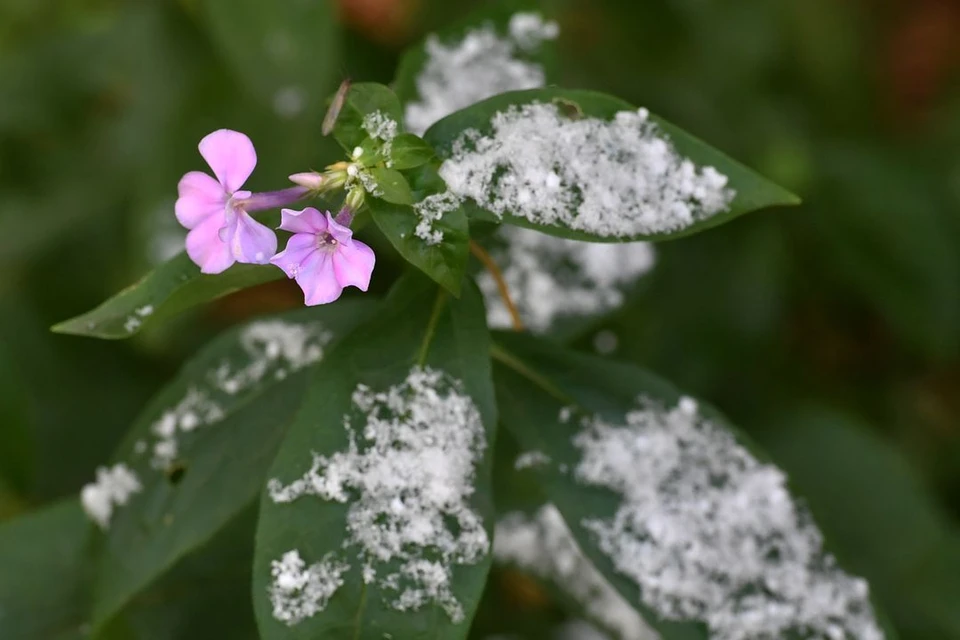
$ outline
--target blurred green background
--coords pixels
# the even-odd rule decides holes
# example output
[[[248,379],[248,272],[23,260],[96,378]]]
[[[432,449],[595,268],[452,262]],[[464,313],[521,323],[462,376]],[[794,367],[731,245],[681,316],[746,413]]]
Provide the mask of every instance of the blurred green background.
[[[613,356],[642,364],[719,407],[757,439],[788,472],[847,568],[868,579],[904,638],[960,639],[960,227],[960,3],[952,0],[554,0],[543,5],[561,23],[561,84],[603,90],[649,108],[803,196],[803,206],[754,214],[703,235],[659,245],[659,263],[627,305],[573,341],[592,350],[597,330],[611,330],[618,338]],[[339,23],[287,25],[270,1],[239,16],[227,0],[0,0],[0,424],[0,521],[79,490],[109,454],[144,403],[196,347],[222,328],[251,315],[299,305],[297,288],[282,282],[243,292],[122,344],[49,334],[49,325],[91,308],[178,249],[173,207],[179,175],[201,166],[195,143],[215,127],[237,128],[252,136],[261,160],[251,188],[277,188],[289,173],[334,162],[338,152],[319,133],[322,100],[345,77],[389,83],[402,48],[480,3],[439,0],[339,0]],[[257,55],[239,69],[232,46],[264,41],[269,57],[301,84],[255,85]],[[317,43],[317,51],[286,52],[282,35],[292,28]],[[512,605],[518,616],[547,605],[532,595]],[[397,269],[379,267],[373,289],[384,290]]]

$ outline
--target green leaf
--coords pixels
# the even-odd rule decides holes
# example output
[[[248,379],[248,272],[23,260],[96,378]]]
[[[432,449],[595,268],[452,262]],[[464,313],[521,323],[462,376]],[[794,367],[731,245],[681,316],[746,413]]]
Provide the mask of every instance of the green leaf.
[[[327,307],[304,309],[252,322],[224,333],[187,363],[176,379],[159,393],[140,416],[113,459],[126,464],[138,477],[143,489],[114,514],[104,540],[105,548],[98,569],[93,615],[96,627],[105,624],[133,597],[187,553],[203,544],[256,498],[273,455],[301,403],[307,374],[324,355],[329,345],[365,318],[373,303],[349,299]]]
[[[389,159],[390,165],[393,169],[402,170],[417,168],[433,159],[435,155],[433,148],[422,139],[412,133],[403,133],[396,136],[392,141],[390,147]]]
[[[296,0],[277,0],[268,4],[256,0],[202,0],[206,26],[235,75],[263,104],[272,108],[283,117],[303,116],[304,120],[318,118],[323,110],[325,97],[335,79],[339,49],[339,32],[333,0],[318,0],[307,2]]]
[[[614,231],[593,232],[590,228],[592,222],[540,222],[510,212],[504,213],[502,219],[506,222],[571,239],[613,242],[633,240],[657,240],[682,237],[720,225],[748,212],[774,205],[798,204],[797,197],[675,126],[655,116],[649,118],[667,135],[680,156],[690,159],[699,167],[713,167],[728,178],[727,187],[735,190],[736,194],[725,210],[673,231],[663,232],[640,232],[617,236]],[[636,112],[636,108],[617,98],[591,91],[546,88],[505,93],[468,107],[437,122],[424,135],[425,140],[434,146],[439,157],[446,160],[453,156],[455,144],[467,130],[477,130],[482,136],[491,134],[493,116],[512,107],[537,103],[556,106],[560,116],[573,123],[585,117],[610,122],[618,112]],[[557,187],[574,203],[579,202],[587,184],[570,184]],[[489,220],[498,218],[493,212],[486,210],[471,199],[473,207],[468,209],[468,216]],[[578,205],[565,213],[577,221]],[[483,196],[487,198],[499,198],[499,190]],[[609,194],[611,198],[628,197],[619,192]],[[516,206],[512,201],[501,202],[505,206]],[[642,202],[626,202],[640,207]],[[497,174],[496,180],[503,180],[503,174]],[[571,149],[571,153],[582,152],[582,149]],[[578,158],[582,164],[590,159]],[[571,170],[576,175],[583,169]]]
[[[378,188],[377,197],[389,203],[403,205],[413,205],[414,199],[410,186],[404,177],[399,171],[392,169],[380,167],[374,167],[367,170],[374,179]]]
[[[82,640],[94,637],[98,640],[189,640],[218,637],[240,640],[254,640],[256,636],[248,589],[254,520],[251,508],[202,549],[183,560],[152,589],[138,597],[109,628],[91,636],[88,614],[95,550],[89,538],[90,524],[75,499],[52,505],[0,526],[0,601],[4,610],[0,620],[0,636],[6,640]]]
[[[397,122],[397,132],[403,131],[402,109],[396,95],[386,86],[375,83],[352,84],[348,90],[334,127],[333,136],[348,153],[352,153],[355,148],[362,145],[370,136],[364,125],[364,119],[369,115],[378,112],[384,117]]]
[[[79,640],[87,636],[85,629],[91,559],[87,543],[88,522],[76,500],[69,500],[24,516],[0,526],[0,636],[6,640]]]
[[[413,271],[398,282],[373,320],[344,340],[329,357],[340,364],[336,369],[321,369],[309,385],[306,401],[278,454],[269,475],[285,485],[311,469],[312,453],[329,456],[349,448],[343,417],[349,415],[357,428],[363,430],[352,410],[352,395],[361,383],[378,392],[404,382],[412,368],[422,364],[458,379],[480,413],[488,446],[476,469],[474,494],[469,499],[470,508],[480,514],[488,536],[492,530],[491,472],[496,413],[490,376],[489,345],[481,296],[473,286],[457,301]],[[382,587],[382,578],[399,568],[397,561],[375,565],[379,578],[365,585],[361,575],[362,551],[351,545],[346,520],[350,505],[307,495],[288,503],[274,503],[269,492],[264,491],[255,557],[253,595],[262,637],[267,640],[295,638],[363,639],[380,640],[386,635],[413,640],[430,638],[465,639],[489,569],[489,555],[475,564],[452,565],[452,592],[462,607],[465,619],[455,624],[441,606],[433,604],[402,613],[389,606],[399,593]],[[296,549],[308,566],[322,561],[325,557],[348,563],[351,569],[342,574],[343,581],[321,611],[290,626],[274,618],[269,589],[272,583],[271,562]]]
[[[374,198],[368,198],[367,203],[374,221],[402,257],[428,275],[455,295],[459,295],[468,258],[469,228],[466,216],[460,209],[445,214],[441,220],[435,223],[435,228],[443,233],[443,240],[436,244],[429,244],[414,233],[421,219],[412,207],[385,202]]]
[[[901,452],[855,418],[825,407],[809,406],[788,412],[776,428],[767,431],[766,445],[805,496],[807,503],[843,563],[866,577],[906,638],[960,637],[960,616],[955,605],[960,599],[960,529],[937,502],[921,476]]]
[[[222,274],[212,275],[201,274],[198,268],[183,252],[155,269],[140,280],[88,312],[51,327],[54,332],[107,339],[123,339],[138,333],[146,323],[169,318],[187,309],[245,288],[282,278],[284,272],[271,265],[236,264]]]
[[[538,13],[547,21],[550,17],[541,13],[541,4],[535,0],[498,0],[494,2],[483,3],[461,20],[448,25],[407,50],[401,60],[392,86],[406,109],[407,127],[417,132],[426,130],[435,120],[454,111],[512,88],[523,88],[510,85],[511,76],[499,68],[502,59],[480,56],[453,71],[464,78],[476,77],[476,82],[471,82],[468,90],[458,82],[459,78],[444,78],[434,69],[428,70],[430,59],[427,43],[434,39],[444,47],[453,47],[462,42],[467,35],[490,29],[502,39],[505,48],[510,48],[510,61],[528,68],[528,73],[520,75],[519,81],[527,83],[535,70],[540,70],[547,85],[555,80],[555,40],[548,39],[533,46],[520,46],[510,35],[510,19],[517,13]],[[426,70],[429,78],[429,96],[424,96],[419,81]],[[489,80],[493,72],[501,74],[500,83]],[[441,86],[447,90],[445,94],[436,95]],[[431,99],[437,100],[438,104],[431,104]],[[445,112],[438,109],[441,105]]]
[[[548,499],[557,506],[584,552],[607,579],[665,638],[706,638],[707,630],[693,620],[682,622],[666,622],[644,605],[638,583],[616,569],[585,521],[611,519],[621,505],[622,497],[618,492],[579,481],[576,476],[582,457],[573,437],[583,432],[581,418],[601,418],[612,424],[623,424],[626,414],[638,408],[638,398],[669,411],[678,406],[681,396],[672,386],[639,368],[567,351],[547,342],[516,334],[497,334],[494,352],[496,393],[502,424],[513,434],[525,451],[539,451],[549,456],[551,463],[532,470],[539,476]],[[697,415],[711,424],[720,433],[729,432],[742,448],[762,465],[769,460],[712,408],[697,404]],[[677,504],[667,490],[662,499],[677,508]],[[704,446],[697,442],[690,442],[689,447]],[[678,562],[677,570],[682,572],[691,568],[683,568]],[[664,481],[651,476],[651,483]],[[685,443],[677,442],[678,453]],[[888,629],[887,638],[896,636]],[[638,440],[636,446],[649,446]]]

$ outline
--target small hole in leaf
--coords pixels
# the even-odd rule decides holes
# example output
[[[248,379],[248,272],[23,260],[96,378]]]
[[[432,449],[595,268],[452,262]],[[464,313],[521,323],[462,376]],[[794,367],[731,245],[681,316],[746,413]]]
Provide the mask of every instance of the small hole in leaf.
[[[175,485],[179,484],[182,480],[186,472],[187,468],[185,464],[181,462],[174,462],[171,466],[166,469],[165,474],[170,484]]]

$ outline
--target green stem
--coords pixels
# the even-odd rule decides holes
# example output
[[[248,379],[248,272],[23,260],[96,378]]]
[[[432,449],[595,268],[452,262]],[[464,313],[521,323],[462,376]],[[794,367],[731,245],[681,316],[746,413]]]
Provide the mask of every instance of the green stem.
[[[568,405],[576,405],[576,402],[557,387],[549,380],[545,377],[532,369],[525,363],[514,356],[495,343],[491,344],[491,357],[527,379],[542,389],[561,402]]]
[[[426,330],[417,360],[419,366],[422,367],[425,365],[429,350],[431,344],[443,309],[447,300],[446,290],[440,289],[437,296]]]

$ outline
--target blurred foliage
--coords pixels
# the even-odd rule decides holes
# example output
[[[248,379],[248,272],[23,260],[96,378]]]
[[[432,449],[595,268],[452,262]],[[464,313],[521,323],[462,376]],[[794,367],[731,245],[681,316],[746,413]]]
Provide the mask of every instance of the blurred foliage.
[[[749,216],[705,234],[660,245],[658,266],[626,306],[572,341],[592,350],[597,330],[608,329],[617,336],[616,357],[643,365],[718,406],[768,448],[789,473],[849,568],[870,578],[905,639],[960,638],[960,166],[960,4],[946,0],[781,0],[646,0],[543,0],[562,25],[560,65],[566,87],[604,90],[654,111],[802,195],[804,206]],[[333,91],[343,77],[388,83],[403,46],[477,5],[439,0],[341,0],[340,56],[332,59],[296,58],[296,69],[310,69],[309,92],[292,93],[265,67],[266,81],[239,73],[230,35],[253,41],[274,21],[237,14],[209,29],[217,10],[231,10],[224,0],[78,0],[60,3],[8,0],[0,3],[0,333],[0,519],[75,493],[109,455],[149,396],[172,377],[181,362],[218,330],[250,315],[298,305],[300,293],[287,282],[260,286],[118,344],[50,334],[46,327],[91,308],[141,275],[162,252],[180,174],[200,166],[194,143],[215,127],[239,128],[253,137],[261,161],[250,188],[272,188],[294,171],[320,167],[337,157],[336,144],[320,135],[315,98]],[[532,587],[499,571],[478,620],[502,631],[512,616],[556,617]],[[384,291],[390,268],[379,268],[372,289]],[[328,24],[318,26],[315,38],[334,37]],[[63,508],[47,517],[74,517]]]

